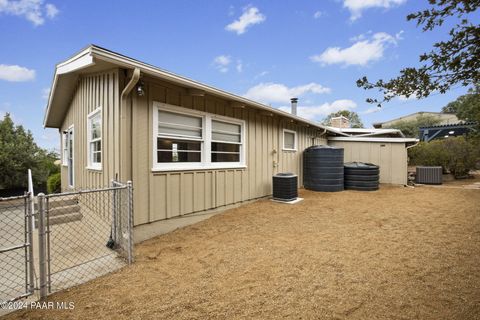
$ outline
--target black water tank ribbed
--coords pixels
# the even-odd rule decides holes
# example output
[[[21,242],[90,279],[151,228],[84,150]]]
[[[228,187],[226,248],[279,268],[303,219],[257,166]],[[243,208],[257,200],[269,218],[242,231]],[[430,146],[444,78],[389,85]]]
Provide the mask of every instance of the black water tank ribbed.
[[[273,176],[273,197],[275,200],[286,201],[291,201],[297,199],[298,195],[298,178],[296,174],[290,173],[279,173]]]
[[[348,162],[350,163],[345,163],[344,168],[345,174],[344,172],[345,189],[351,190],[370,191],[378,190],[379,186],[379,166],[370,163],[354,162]]]
[[[304,187],[310,190],[317,191],[332,192],[344,190],[344,169],[343,165],[344,157],[344,152],[343,148],[334,147],[325,145],[311,146],[304,151],[303,166]]]

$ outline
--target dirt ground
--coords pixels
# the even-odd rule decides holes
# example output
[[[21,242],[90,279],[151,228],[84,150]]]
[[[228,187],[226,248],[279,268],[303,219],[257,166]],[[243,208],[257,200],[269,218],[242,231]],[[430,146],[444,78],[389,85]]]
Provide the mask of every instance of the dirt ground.
[[[136,263],[117,272],[49,297],[49,301],[75,301],[75,310],[45,310],[23,311],[8,315],[5,319],[228,319],[232,318],[255,319],[283,318],[308,319],[480,319],[480,190],[423,187],[415,189],[383,186],[380,191],[327,193],[301,192],[305,200],[295,205],[281,204],[263,200],[236,208],[199,223],[147,241],[136,247]]]

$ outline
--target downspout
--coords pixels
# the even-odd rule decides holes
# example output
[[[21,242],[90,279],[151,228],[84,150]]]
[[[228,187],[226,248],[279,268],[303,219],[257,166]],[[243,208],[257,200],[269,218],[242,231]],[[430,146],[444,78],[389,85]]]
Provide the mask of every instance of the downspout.
[[[409,162],[408,153],[408,149],[412,148],[416,146],[420,143],[420,141],[419,139],[416,143],[410,146],[408,146],[406,147],[407,153],[407,168],[408,166],[408,160]],[[407,184],[403,185],[405,186],[408,187],[412,187],[414,186],[409,186],[408,183],[409,183],[408,178],[408,171],[407,173]]]
[[[324,128],[324,131],[320,134],[319,138],[321,138],[326,135],[327,129],[328,128]],[[328,139],[326,138],[325,138],[327,146],[328,144]]]
[[[124,103],[124,99],[126,99],[126,98],[136,84],[140,78],[140,70],[139,68],[135,68],[133,72],[132,77],[123,90],[121,94],[121,98],[122,104]]]
[[[416,146],[420,143],[420,140],[418,141],[414,144],[410,146],[406,147],[406,151],[407,150]]]
[[[127,99],[132,90],[138,82],[140,78],[140,68],[135,68],[132,73],[132,77],[123,90],[120,97],[120,120],[119,137],[124,137],[117,139],[118,143],[119,157],[119,164],[120,168],[117,167],[116,178],[121,180],[124,176],[127,180],[131,180],[131,176],[127,178],[126,171],[127,166],[128,168],[127,159],[125,156],[130,158],[130,163],[132,155],[130,152],[122,157],[123,148],[131,149],[132,137],[132,132],[128,133],[124,131],[127,123],[126,119],[127,107]],[[130,143],[128,146],[126,141],[121,140],[127,140],[127,133],[130,137]]]

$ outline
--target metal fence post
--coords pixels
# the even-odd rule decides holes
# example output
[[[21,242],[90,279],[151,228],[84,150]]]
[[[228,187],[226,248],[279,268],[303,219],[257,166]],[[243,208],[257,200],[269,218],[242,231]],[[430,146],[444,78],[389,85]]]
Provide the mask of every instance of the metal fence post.
[[[127,196],[128,202],[127,204],[128,208],[127,210],[128,214],[127,220],[128,224],[128,262],[130,265],[133,261],[133,188],[132,181],[128,181],[127,184],[128,198]]]
[[[40,295],[40,299],[46,298],[47,294],[47,283],[46,260],[47,262],[46,253],[46,228],[45,224],[46,220],[45,209],[45,196],[43,193],[39,193],[37,197],[38,201],[38,226],[39,246],[38,250],[39,254],[39,275]]]
[[[32,192],[27,192],[27,223],[28,241],[29,245],[28,258],[29,280],[29,287],[28,289],[30,293],[34,293],[34,252],[33,243],[34,221],[33,217],[34,213],[34,209],[33,200],[34,200]]]
[[[112,222],[111,235],[113,239],[114,243],[117,243],[118,236],[117,231],[117,194],[116,189],[113,189],[112,194]],[[116,187],[115,181],[112,178],[111,182],[111,186],[112,188]]]

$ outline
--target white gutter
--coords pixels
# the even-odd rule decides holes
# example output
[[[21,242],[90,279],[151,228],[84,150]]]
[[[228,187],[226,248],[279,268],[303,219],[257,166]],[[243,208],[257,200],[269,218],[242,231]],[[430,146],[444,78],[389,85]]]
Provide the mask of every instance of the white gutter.
[[[412,138],[395,138],[373,137],[358,137],[352,136],[354,137],[331,137],[327,139],[330,141],[347,141],[368,142],[386,142],[399,143],[414,142],[418,142],[418,139]]]
[[[406,149],[407,150],[416,146],[420,143],[420,140],[416,140],[418,141],[414,144],[410,146],[407,146]]]

